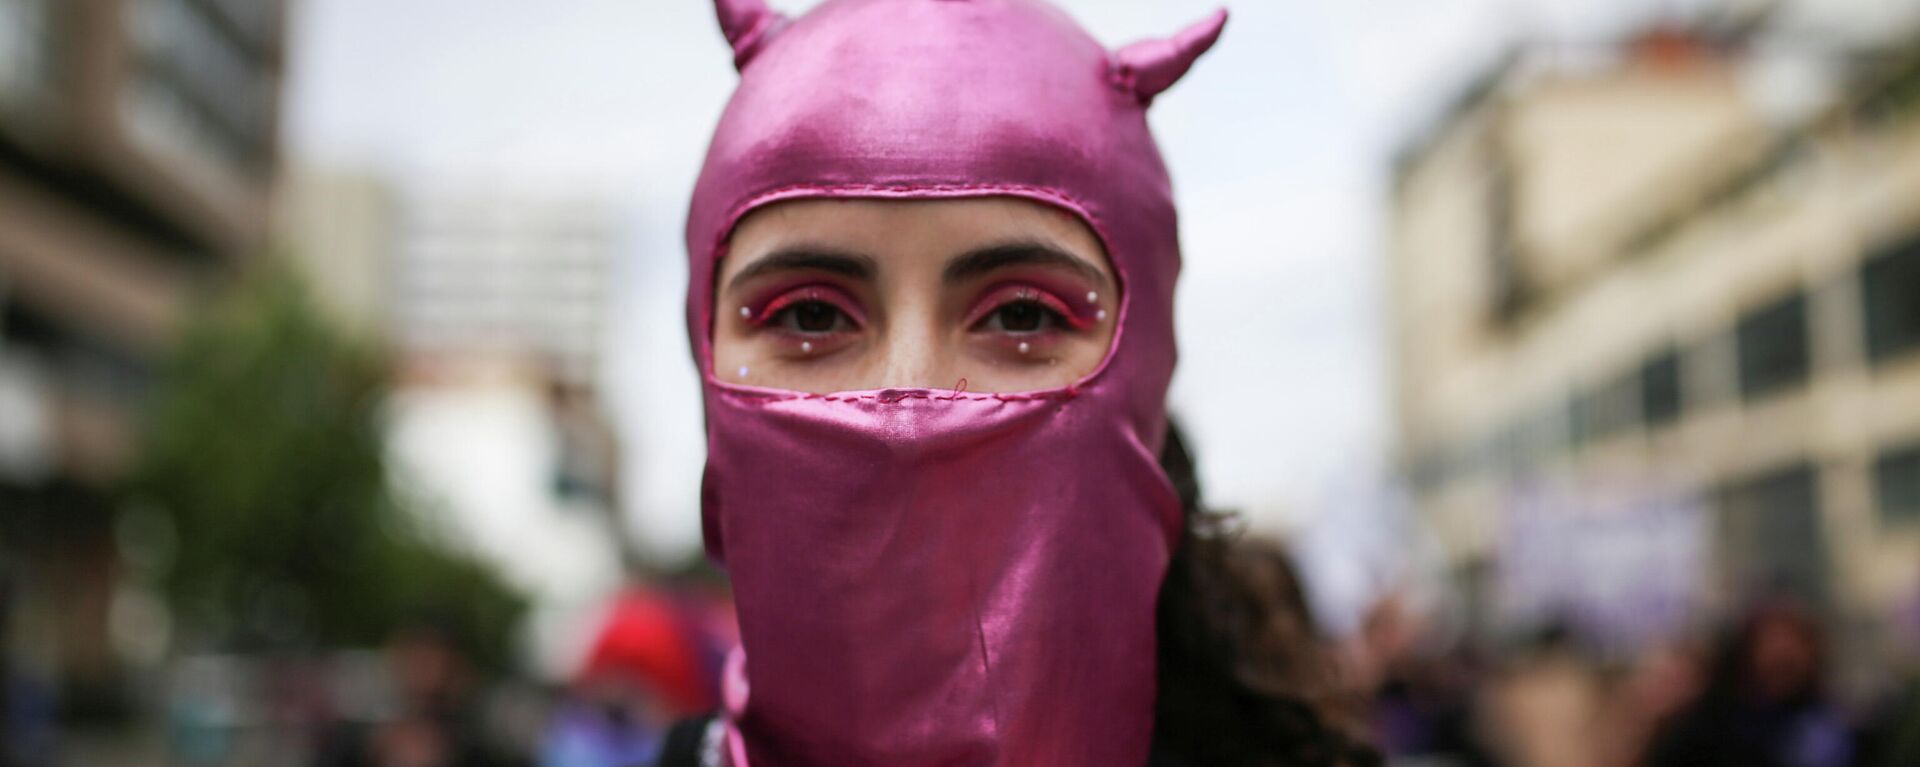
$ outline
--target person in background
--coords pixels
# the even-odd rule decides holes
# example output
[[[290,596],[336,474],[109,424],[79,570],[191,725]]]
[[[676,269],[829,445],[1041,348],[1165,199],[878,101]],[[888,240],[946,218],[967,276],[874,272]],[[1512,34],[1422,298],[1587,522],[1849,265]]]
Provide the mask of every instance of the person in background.
[[[636,586],[615,600],[567,694],[554,711],[541,750],[541,767],[631,767],[655,759],[667,728],[677,720],[709,710],[718,699],[718,670],[707,649],[711,643],[697,615],[698,605],[684,603],[663,592]]]
[[[55,762],[59,731],[55,713],[57,704],[50,686],[15,663],[12,625],[17,586],[8,569],[9,562],[0,555],[0,767],[36,767]]]
[[[1571,621],[1556,618],[1543,626],[1489,678],[1481,697],[1487,721],[1478,729],[1486,733],[1489,748],[1498,754],[1498,762],[1515,767],[1603,767],[1603,744],[1598,739],[1603,699],[1601,682],[1592,654],[1585,648]]]
[[[424,621],[400,630],[387,642],[386,657],[395,696],[393,713],[383,721],[364,725],[341,725],[326,735],[315,761],[316,767],[522,767],[524,760],[502,752],[489,736],[467,656],[452,633],[437,624]]]
[[[1697,643],[1684,636],[1652,644],[1639,652],[1611,685],[1602,708],[1597,734],[1599,763],[1611,767],[1632,767],[1643,762],[1653,739],[1671,719],[1697,699],[1704,681],[1703,655]]]
[[[1645,767],[1846,767],[1854,762],[1854,745],[1848,721],[1826,695],[1825,640],[1818,623],[1800,603],[1782,598],[1761,602],[1723,638],[1699,697],[1680,712],[1656,735],[1645,760]]]
[[[11,620],[13,612],[12,583],[8,567],[10,563],[4,557],[0,557],[0,767],[14,767],[25,762],[15,753],[18,725],[13,687],[15,683],[12,671],[12,649]]]
[[[1859,767],[1907,767],[1920,764],[1920,591],[1916,591],[1910,607],[1895,618],[1892,634],[1895,647],[1890,672],[1892,687],[1870,717],[1861,736]]]
[[[643,681],[620,674],[592,673],[575,682],[553,714],[542,742],[539,762],[542,767],[631,767],[649,762],[657,755],[666,729],[674,720],[667,715],[655,689]]]
[[[1463,645],[1442,650],[1431,645],[1429,624],[1418,610],[1411,607],[1404,587],[1385,590],[1367,606],[1358,630],[1342,644],[1340,651],[1346,671],[1343,685],[1356,697],[1374,744],[1387,756],[1390,764],[1431,765],[1438,767],[1480,767],[1491,764],[1478,740],[1471,686],[1473,664]]]

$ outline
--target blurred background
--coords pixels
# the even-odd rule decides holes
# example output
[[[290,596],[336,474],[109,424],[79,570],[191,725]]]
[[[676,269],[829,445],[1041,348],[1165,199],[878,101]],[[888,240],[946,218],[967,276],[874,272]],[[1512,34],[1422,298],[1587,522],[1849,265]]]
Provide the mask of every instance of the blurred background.
[[[666,721],[713,706],[718,659],[733,638],[723,578],[701,560],[699,395],[683,329],[685,200],[735,73],[704,0],[0,0],[0,765],[621,765],[645,760]],[[1181,362],[1171,407],[1193,440],[1208,501],[1287,549],[1362,712],[1395,765],[1920,765],[1920,136],[1920,3],[1913,0],[1269,0],[1238,3],[1224,41],[1151,114],[1182,206]],[[1212,6],[1167,0],[1071,0],[1060,3],[1109,46],[1173,32]]]

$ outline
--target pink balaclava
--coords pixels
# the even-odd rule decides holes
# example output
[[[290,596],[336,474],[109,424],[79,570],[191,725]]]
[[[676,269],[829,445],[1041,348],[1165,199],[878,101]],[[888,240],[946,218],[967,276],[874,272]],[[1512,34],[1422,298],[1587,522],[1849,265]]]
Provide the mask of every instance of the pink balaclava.
[[[794,21],[766,9],[763,0],[718,0],[719,17],[742,77],[716,131],[694,194],[686,232],[690,261],[688,328],[703,382],[709,449],[703,504],[706,546],[733,581],[742,637],[727,678],[726,757],[734,767],[812,765],[1141,765],[1154,728],[1156,595],[1182,524],[1180,505],[1156,459],[1166,430],[1165,397],[1175,360],[1172,302],[1180,258],[1169,180],[1144,116],[1151,99],[1178,80],[1221,33],[1224,10],[1169,38],[1107,51],[1064,14],[1039,0],[830,0]],[[758,206],[794,198],[943,198],[1014,196],[1070,211],[1097,233],[1121,286],[1113,345],[1099,369],[1065,388],[1019,393],[967,392],[964,386],[810,394],[731,383],[711,370],[714,277],[736,221]]]

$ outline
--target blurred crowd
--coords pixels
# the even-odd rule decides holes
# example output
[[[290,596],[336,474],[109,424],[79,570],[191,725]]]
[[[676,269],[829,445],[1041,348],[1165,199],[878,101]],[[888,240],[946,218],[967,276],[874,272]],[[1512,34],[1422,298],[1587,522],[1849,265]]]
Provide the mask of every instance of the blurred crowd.
[[[1599,650],[1567,625],[1546,625],[1520,641],[1490,646],[1450,638],[1397,593],[1377,599],[1353,636],[1328,639],[1347,701],[1391,766],[1426,767],[1907,767],[1920,763],[1920,641],[1908,641],[1867,690],[1842,691],[1825,622],[1817,612],[1787,596],[1760,600],[1710,633],[1670,638],[1631,653]],[[8,676],[4,726],[7,767],[57,763],[82,763],[352,767],[626,767],[648,764],[674,722],[716,709],[724,652],[736,639],[729,603],[707,587],[633,587],[607,603],[570,679],[544,686],[512,674],[486,671],[455,632],[424,618],[397,631],[379,651],[261,657],[203,656],[174,662],[160,685],[164,727],[130,743],[86,743],[64,738],[29,678]],[[1283,558],[1276,578],[1296,579]]]
[[[426,616],[404,625],[376,650],[321,649],[307,652],[239,653],[182,657],[166,665],[146,687],[153,695],[118,717],[76,717],[49,694],[49,686],[18,670],[0,669],[6,695],[0,699],[0,766],[19,767],[65,764],[297,767],[628,767],[650,763],[668,726],[685,717],[714,710],[723,650],[734,641],[730,607],[707,588],[634,588],[608,602],[572,675],[557,683],[538,683],[523,672],[489,667],[461,633],[442,620]]]
[[[1845,767],[1896,767],[1920,763],[1920,643],[1910,644],[1897,667],[1888,667],[1876,687],[1855,699],[1839,695],[1827,631],[1821,619],[1805,605],[1785,597],[1761,600],[1710,634],[1671,638],[1623,656],[1596,651],[1565,625],[1548,625],[1501,651],[1433,645],[1397,599],[1383,599],[1369,615],[1362,631],[1343,648],[1366,704],[1366,719],[1391,764],[1490,767]]]

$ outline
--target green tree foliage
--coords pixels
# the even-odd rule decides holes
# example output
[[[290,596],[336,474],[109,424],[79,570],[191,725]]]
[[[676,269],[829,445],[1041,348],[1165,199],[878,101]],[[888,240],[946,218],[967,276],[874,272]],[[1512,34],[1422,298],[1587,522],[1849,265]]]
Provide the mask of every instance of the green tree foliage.
[[[429,623],[463,641],[482,663],[497,666],[509,659],[511,630],[526,606],[524,600],[480,560],[438,535],[393,484],[382,439],[382,406],[389,376],[382,355],[329,326],[295,279],[274,273],[250,281],[198,316],[167,364],[143,434],[143,450],[129,489],[132,506],[165,519],[176,551],[157,579],[186,634],[230,647],[368,646],[411,624]]]

